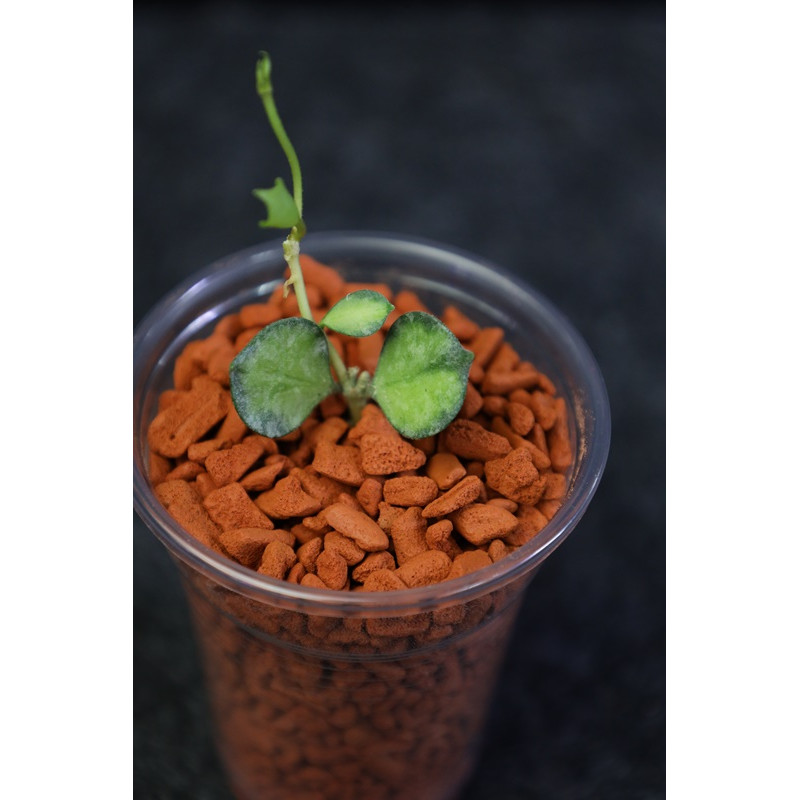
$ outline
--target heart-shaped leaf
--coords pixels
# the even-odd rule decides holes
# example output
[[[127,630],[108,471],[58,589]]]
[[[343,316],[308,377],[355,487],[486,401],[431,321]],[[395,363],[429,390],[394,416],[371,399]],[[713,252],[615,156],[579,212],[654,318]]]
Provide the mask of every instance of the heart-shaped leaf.
[[[260,227],[281,228],[292,228],[300,223],[301,217],[294,199],[281,178],[276,178],[274,186],[269,189],[254,189],[252,194],[265,204],[267,213],[267,218],[258,222]]]
[[[388,331],[373,379],[372,394],[394,427],[404,436],[414,439],[423,438],[439,432],[451,422],[463,405],[470,365],[474,356],[470,351],[465,350],[449,329],[435,317],[427,313],[414,311],[401,315]]]
[[[379,330],[394,307],[381,293],[371,290],[359,290],[348,294],[331,308],[319,323],[332,330],[349,336],[364,337],[372,334]]]
[[[267,326],[254,336],[230,364],[231,393],[235,408],[243,421],[256,432],[269,437],[280,437],[292,431],[302,423],[317,404],[338,388],[331,375],[327,340],[317,323],[297,317],[279,320]]]

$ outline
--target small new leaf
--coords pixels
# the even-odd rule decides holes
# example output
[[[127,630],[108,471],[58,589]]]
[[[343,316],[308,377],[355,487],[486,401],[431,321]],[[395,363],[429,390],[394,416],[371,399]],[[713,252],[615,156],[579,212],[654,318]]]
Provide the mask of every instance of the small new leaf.
[[[379,330],[394,307],[385,297],[378,292],[371,290],[359,290],[348,294],[333,306],[321,320],[320,324],[336,332],[351,336],[360,337],[368,336]]]
[[[338,388],[330,373],[328,343],[320,327],[307,319],[297,317],[279,320],[265,327],[243,348],[233,361],[230,368],[231,395],[237,412],[243,421],[256,432],[273,438],[288,434],[299,426],[319,402]]]
[[[470,365],[474,356],[470,351],[465,350],[449,329],[435,317],[427,313],[414,311],[404,314],[397,319],[388,332],[373,379],[372,394],[394,427],[404,436],[414,439],[430,436],[442,430],[452,421],[463,405]]]
[[[254,189],[252,194],[265,204],[268,217],[258,223],[261,228],[291,228],[301,223],[301,217],[294,199],[281,178],[276,178],[274,186],[269,189]]]

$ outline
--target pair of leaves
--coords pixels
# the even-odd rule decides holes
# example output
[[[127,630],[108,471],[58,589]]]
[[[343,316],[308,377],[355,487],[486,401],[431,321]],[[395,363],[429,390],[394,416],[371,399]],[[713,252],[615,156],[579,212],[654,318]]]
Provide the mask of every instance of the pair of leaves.
[[[439,432],[454,418],[463,404],[468,372],[473,356],[438,319],[424,312],[410,312],[399,317],[388,331],[371,386],[371,394],[396,429],[406,437],[417,439]],[[239,416],[255,431],[271,437],[279,437],[297,428],[319,402],[339,388],[331,374],[327,340],[320,326],[303,318],[289,318],[272,323],[257,334],[232,362],[230,372],[232,397]],[[328,312],[319,324],[346,335],[367,336],[379,330],[393,306],[378,292],[363,290],[349,294]]]

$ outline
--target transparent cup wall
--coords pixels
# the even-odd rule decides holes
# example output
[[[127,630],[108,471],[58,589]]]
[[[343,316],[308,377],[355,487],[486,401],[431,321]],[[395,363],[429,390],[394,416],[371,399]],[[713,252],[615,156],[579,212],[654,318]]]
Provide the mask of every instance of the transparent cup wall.
[[[176,559],[186,591],[203,660],[219,748],[236,796],[244,800],[345,800],[349,798],[453,798],[474,765],[486,713],[525,587],[541,563],[575,527],[594,493],[607,457],[610,431],[608,403],[602,378],[591,353],[567,320],[542,297],[499,268],[461,252],[423,241],[373,234],[315,234],[304,239],[304,252],[341,269],[347,280],[379,282],[416,291],[434,313],[453,302],[480,324],[502,326],[511,345],[552,379],[568,404],[575,457],[565,502],[546,528],[525,546],[480,572],[432,586],[387,593],[332,592],[271,580],[204,548],[169,517],[152,492],[146,477],[146,431],[161,391],[170,387],[173,361],[188,341],[208,335],[218,317],[266,297],[282,282],[284,269],[280,241],[241,252],[208,267],[164,298],[138,327],[134,344],[134,495],[137,512]]]

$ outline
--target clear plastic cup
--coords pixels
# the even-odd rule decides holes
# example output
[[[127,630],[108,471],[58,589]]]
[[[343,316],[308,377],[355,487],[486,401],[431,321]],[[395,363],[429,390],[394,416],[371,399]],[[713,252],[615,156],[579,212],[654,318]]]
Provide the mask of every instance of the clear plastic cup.
[[[336,592],[273,580],[228,560],[199,543],[167,514],[148,483],[146,433],[161,391],[170,388],[173,362],[188,341],[208,335],[219,317],[269,295],[282,281],[285,267],[280,240],[243,251],[206,267],[161,300],[138,326],[134,339],[134,504],[139,515],[170,552],[182,575],[202,656],[219,749],[233,791],[240,800],[345,800],[349,798],[435,800],[455,797],[475,765],[484,720],[524,590],[540,565],[573,530],[594,494],[605,465],[610,440],[610,417],[605,385],[594,358],[574,327],[542,296],[499,267],[458,250],[422,240],[392,235],[348,232],[308,235],[302,251],[341,270],[347,281],[378,282],[415,291],[435,313],[452,302],[481,325],[503,327],[508,341],[551,379],[568,403],[574,459],[564,503],[546,527],[525,545],[491,566],[460,578],[425,587],[392,592]]]

